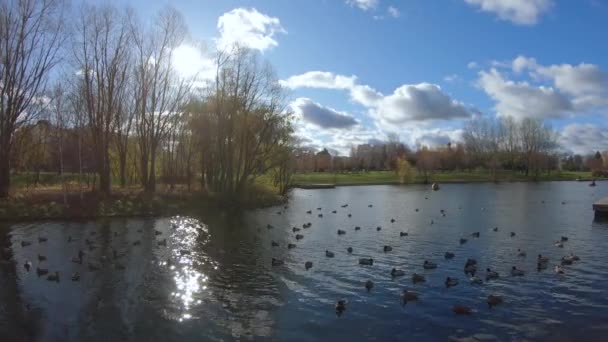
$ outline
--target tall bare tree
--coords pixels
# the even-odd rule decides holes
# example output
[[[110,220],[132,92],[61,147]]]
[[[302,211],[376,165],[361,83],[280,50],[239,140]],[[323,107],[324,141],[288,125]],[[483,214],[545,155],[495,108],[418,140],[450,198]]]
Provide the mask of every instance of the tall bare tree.
[[[73,44],[74,58],[78,72],[81,78],[80,82],[81,86],[79,92],[83,99],[82,115],[86,116],[86,124],[90,129],[95,152],[96,167],[99,178],[100,192],[107,194],[111,193],[111,175],[109,151],[114,132],[115,120],[123,108],[124,94],[127,86],[131,47],[129,25],[129,11],[121,12],[115,8],[108,5],[100,7],[85,5],[81,9],[80,15]]]
[[[174,49],[182,43],[187,31],[182,15],[173,8],[167,8],[159,14],[153,26],[150,30],[141,29],[137,21],[131,20],[131,29],[135,50],[135,70],[134,74],[135,94],[135,109],[136,127],[140,156],[141,172],[140,177],[144,189],[149,192],[154,192],[156,188],[156,165],[157,153],[178,115],[190,89],[191,82],[179,76],[172,64]]]
[[[53,68],[60,60],[59,52],[65,38],[64,21],[64,2],[60,0],[0,0],[0,198],[7,197],[9,193],[10,181],[10,154],[13,143],[13,135],[17,129],[35,115],[37,111],[36,107],[44,102],[41,96],[45,89],[47,77]]]

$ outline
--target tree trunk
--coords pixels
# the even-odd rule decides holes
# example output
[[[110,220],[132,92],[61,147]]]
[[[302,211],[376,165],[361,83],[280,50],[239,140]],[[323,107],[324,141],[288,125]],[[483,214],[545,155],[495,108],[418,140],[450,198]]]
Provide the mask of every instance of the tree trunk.
[[[2,146],[2,151],[0,151],[0,198],[7,198],[9,194],[10,182],[10,160],[8,156],[10,152],[9,148]]]

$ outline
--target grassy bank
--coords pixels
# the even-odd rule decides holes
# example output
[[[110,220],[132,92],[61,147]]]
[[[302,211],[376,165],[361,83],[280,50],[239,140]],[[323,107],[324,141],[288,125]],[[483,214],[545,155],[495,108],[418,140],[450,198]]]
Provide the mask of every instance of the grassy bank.
[[[0,221],[23,221],[57,219],[77,219],[109,217],[141,217],[170,215],[194,213],[206,210],[252,208],[266,207],[283,203],[287,199],[277,195],[277,191],[272,185],[265,182],[253,184],[237,198],[196,190],[187,192],[184,186],[178,186],[172,189],[162,184],[158,185],[158,191],[154,194],[149,194],[141,191],[139,187],[122,188],[114,187],[111,196],[106,197],[91,189],[84,189],[81,194],[75,182],[70,182],[69,190],[65,196],[58,178],[51,175],[44,175],[44,181],[35,186],[30,183],[27,187],[24,182],[16,182],[10,198],[0,201]]]
[[[386,171],[370,171],[371,172],[335,173],[326,172],[304,173],[299,173],[294,176],[294,184],[299,185],[322,184],[329,183],[339,185],[386,184],[399,184],[398,178],[394,172]],[[529,181],[573,181],[579,179],[592,179],[591,172],[553,172],[549,174],[542,173],[537,179],[531,176],[526,176],[521,173],[506,171],[499,171],[497,179],[502,182]],[[490,173],[481,171],[465,172],[437,172],[430,175],[429,178],[430,182],[448,183],[471,182],[494,182],[494,178]],[[418,173],[411,183],[424,183],[424,177]]]

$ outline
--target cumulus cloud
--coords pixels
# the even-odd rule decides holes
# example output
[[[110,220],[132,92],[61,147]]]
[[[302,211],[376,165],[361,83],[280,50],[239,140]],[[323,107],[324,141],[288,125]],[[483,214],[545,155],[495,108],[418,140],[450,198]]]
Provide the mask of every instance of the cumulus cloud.
[[[553,5],[553,0],[464,0],[467,4],[479,7],[482,11],[495,13],[501,20],[509,21],[518,25],[533,25],[537,23],[540,16],[550,10]]]
[[[376,8],[378,5],[378,0],[346,0],[346,3],[351,6],[356,7],[364,11],[372,10]]]
[[[218,20],[217,26],[220,36],[216,41],[218,48],[223,49],[229,49],[236,43],[244,45],[252,49],[263,51],[279,45],[275,38],[276,34],[285,34],[288,32],[282,27],[279,19],[259,12],[254,8],[236,8],[220,16]]]
[[[299,98],[294,101],[290,105],[295,114],[302,118],[306,122],[311,123],[319,127],[326,129],[346,129],[358,124],[358,122],[351,116],[347,114],[328,107],[326,107],[307,98]]]
[[[577,123],[575,124],[571,124],[564,127],[559,138],[559,142],[562,147],[570,152],[581,154],[586,154],[598,151],[608,150],[608,131],[601,129],[595,125],[591,124],[581,124]]]
[[[204,54],[202,49],[189,44],[182,44],[173,51],[173,64],[176,70],[184,77],[195,77],[199,80],[209,80],[213,78],[215,68],[213,59],[209,56]]]
[[[311,71],[303,74],[291,76],[286,80],[280,80],[281,85],[292,89],[301,88],[311,88],[334,89],[351,89],[355,84],[356,80],[356,76],[349,76],[337,75],[331,72]]]
[[[456,74],[452,74],[445,76],[444,79],[445,82],[454,82],[459,80],[461,78]]]
[[[435,129],[426,131],[419,133],[415,140],[415,146],[425,146],[430,148],[434,148],[442,146],[445,146],[449,143],[455,143],[461,141],[462,133],[462,129],[448,130],[444,130]]]
[[[545,66],[539,63],[535,59],[524,56],[518,56],[511,62],[493,62],[496,68],[479,72],[478,85],[492,98],[496,101],[496,111],[501,115],[519,117],[558,118],[608,106],[607,94],[608,96],[608,75],[596,65],[583,63],[577,65],[565,64]],[[506,74],[510,70],[517,75],[527,76],[529,81],[516,82],[509,80]]]

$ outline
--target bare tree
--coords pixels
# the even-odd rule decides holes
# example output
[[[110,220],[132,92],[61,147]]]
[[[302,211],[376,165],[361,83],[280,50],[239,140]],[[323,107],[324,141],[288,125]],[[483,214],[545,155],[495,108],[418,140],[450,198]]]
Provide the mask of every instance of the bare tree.
[[[64,5],[62,0],[0,0],[0,198],[7,197],[9,193],[10,181],[10,155],[14,132],[25,122],[36,114],[37,110],[36,106],[44,102],[41,97],[45,90],[47,77],[52,69],[60,60],[59,52],[65,38],[64,21]]]
[[[67,195],[68,189],[65,180],[64,155],[64,150],[65,134],[68,127],[69,113],[68,115],[69,110],[67,106],[65,85],[60,81],[56,83],[51,92],[50,113],[51,123],[54,127],[53,131],[54,133],[58,151],[59,171],[61,179],[63,199],[64,204],[67,204]]]
[[[136,129],[138,140],[141,168],[141,181],[145,191],[154,192],[156,187],[156,163],[157,153],[177,117],[190,88],[191,82],[179,77],[172,64],[173,54],[174,49],[182,43],[186,34],[186,28],[181,14],[172,8],[167,8],[158,16],[153,27],[150,31],[142,30],[135,20],[131,20],[131,29],[135,50],[135,101]]]
[[[97,7],[84,5],[82,8],[73,45],[74,57],[81,84],[79,93],[83,98],[82,115],[86,116],[86,125],[91,131],[92,142],[94,146],[97,172],[99,176],[100,192],[107,194],[111,193],[111,175],[109,151],[116,119],[123,108],[124,95],[127,85],[130,62],[129,12],[122,13],[110,6]]]

